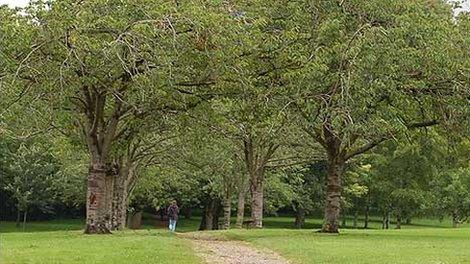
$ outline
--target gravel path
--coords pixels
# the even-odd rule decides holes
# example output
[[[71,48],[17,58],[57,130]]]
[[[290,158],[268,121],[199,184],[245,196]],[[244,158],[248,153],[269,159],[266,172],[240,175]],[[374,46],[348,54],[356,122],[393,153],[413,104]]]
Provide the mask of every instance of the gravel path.
[[[255,249],[242,242],[234,241],[199,240],[193,240],[193,244],[197,254],[209,264],[287,264],[290,263],[274,252]]]

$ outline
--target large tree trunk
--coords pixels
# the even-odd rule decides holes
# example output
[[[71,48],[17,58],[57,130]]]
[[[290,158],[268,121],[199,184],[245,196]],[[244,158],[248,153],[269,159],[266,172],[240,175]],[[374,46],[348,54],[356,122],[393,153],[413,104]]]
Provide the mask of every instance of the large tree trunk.
[[[85,109],[82,113],[85,120],[80,118],[79,123],[81,127],[83,136],[86,141],[91,159],[89,171],[87,179],[86,214],[86,224],[85,233],[90,234],[106,234],[111,233],[112,203],[110,198],[113,190],[111,179],[107,178],[106,164],[109,152],[115,139],[115,134],[119,121],[123,114],[122,109],[122,100],[114,95],[114,100],[112,113],[107,119],[105,113],[108,94],[98,89],[91,89],[87,86],[83,86],[82,91],[84,98]]]
[[[338,150],[334,150],[329,153],[328,172],[327,178],[326,195],[325,207],[324,212],[325,218],[323,227],[321,232],[332,233],[339,233],[339,225],[341,204],[341,193],[342,185],[341,178],[345,165],[345,161],[338,155]]]
[[[223,202],[223,223],[222,227],[225,231],[226,230],[230,228],[231,212],[231,192],[227,192],[225,195]]]
[[[263,188],[263,180],[264,176],[262,175],[254,174],[257,175],[252,178],[251,186],[252,200],[251,212],[252,224],[253,229],[254,228],[262,228],[263,212],[263,201],[264,197]]]
[[[270,144],[269,147],[265,148],[259,146],[256,149],[253,144],[252,137],[249,132],[244,140],[244,149],[245,163],[247,171],[249,176],[251,189],[252,199],[251,209],[252,225],[253,228],[262,228],[263,212],[263,202],[264,196],[263,192],[264,174],[266,165],[269,160],[275,152],[279,145],[274,144]]]
[[[247,188],[246,186],[241,186],[238,193],[237,204],[237,211],[236,228],[242,228],[243,223],[244,219],[245,203]]]
[[[112,201],[113,210],[112,221],[112,228],[117,230],[121,230],[125,228],[126,224],[128,203],[128,198],[130,194],[128,186],[129,177],[133,172],[129,163],[125,166],[119,166],[117,171],[115,180],[114,185],[114,195]]]
[[[126,225],[127,214],[128,202],[128,197],[126,180],[119,176],[116,180],[114,187],[113,206],[112,226],[113,230],[123,230]]]
[[[85,234],[103,234],[110,233],[110,221],[109,217],[110,213],[107,208],[106,193],[106,172],[104,164],[95,160],[90,168],[87,183],[87,196],[86,203],[87,209]]]
[[[129,161],[122,163],[121,161],[117,161],[108,167],[106,179],[106,194],[107,208],[109,208],[110,216],[110,230],[122,230],[126,227],[128,203],[128,197],[130,196],[131,188],[129,188],[129,182],[133,177],[134,170],[133,163]]]
[[[113,214],[113,208],[114,188],[116,176],[108,171],[106,172],[105,183],[105,191],[106,215],[106,219],[109,219],[109,229],[111,230],[115,229],[113,227],[113,218],[112,220]]]

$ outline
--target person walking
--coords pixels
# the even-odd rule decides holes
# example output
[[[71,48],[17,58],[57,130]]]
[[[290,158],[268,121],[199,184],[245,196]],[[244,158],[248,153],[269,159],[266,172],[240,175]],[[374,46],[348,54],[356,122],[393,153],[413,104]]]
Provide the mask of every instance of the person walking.
[[[178,220],[179,208],[178,208],[176,200],[173,200],[167,210],[168,217],[169,221],[169,227],[170,231],[174,232],[176,228],[176,224]]]

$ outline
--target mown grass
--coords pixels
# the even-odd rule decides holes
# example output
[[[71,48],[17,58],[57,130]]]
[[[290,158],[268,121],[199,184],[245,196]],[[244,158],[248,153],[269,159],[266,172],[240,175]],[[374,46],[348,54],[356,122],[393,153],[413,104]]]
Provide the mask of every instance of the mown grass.
[[[442,222],[430,219],[412,221],[414,225],[405,225],[403,230],[357,229],[342,229],[340,235],[328,235],[314,232],[321,224],[321,219],[308,219],[306,229],[294,229],[291,217],[266,218],[264,230],[237,230],[204,232],[200,234],[219,238],[246,241],[257,247],[268,248],[277,252],[296,263],[470,263],[470,228],[468,224],[459,229],[443,228],[450,226],[450,220]],[[12,222],[0,222],[0,264],[45,263],[163,263],[201,263],[192,250],[189,241],[173,235],[164,229],[156,229],[152,221],[145,221],[143,229],[135,231],[131,230],[105,235],[92,236],[82,234],[83,220],[58,220],[54,221],[28,223],[25,232],[16,228]],[[179,231],[188,232],[197,230],[199,219],[183,220],[178,224]],[[371,223],[371,228],[378,228],[382,225],[377,219]]]
[[[340,235],[321,234],[310,230],[269,229],[259,230],[235,230],[212,232],[208,235],[215,237],[245,241],[261,248],[268,248],[277,252],[296,263],[342,263],[346,264],[363,263],[404,263],[470,263],[470,228],[455,229],[433,228],[421,229],[387,230],[343,230]]]
[[[178,238],[167,232],[155,230],[140,230],[134,231],[115,232],[111,235],[86,235],[81,231],[60,231],[29,233],[5,233],[1,235],[1,252],[0,263],[8,264],[39,263],[49,264],[76,263],[137,263],[160,263],[164,264],[185,263],[199,263],[200,261],[194,254],[188,241]]]

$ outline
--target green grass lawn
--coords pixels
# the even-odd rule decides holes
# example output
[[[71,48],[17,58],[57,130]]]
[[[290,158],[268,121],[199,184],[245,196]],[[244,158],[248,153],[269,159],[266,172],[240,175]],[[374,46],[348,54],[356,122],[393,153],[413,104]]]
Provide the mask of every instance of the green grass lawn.
[[[387,230],[342,230],[341,235],[332,235],[317,233],[310,230],[269,229],[261,230],[232,230],[220,232],[214,232],[209,235],[223,237],[233,240],[242,240],[259,247],[272,249],[295,263],[342,263],[346,264],[361,263],[421,263],[425,264],[438,263],[470,263],[470,228],[455,229],[433,228],[421,229]]]
[[[308,229],[297,230],[292,228],[292,218],[282,217],[265,219],[266,228],[261,230],[237,230],[204,232],[204,235],[229,239],[246,241],[257,247],[271,249],[278,252],[295,263],[470,263],[470,228],[468,224],[459,229],[444,228],[450,225],[449,221],[441,222],[434,220],[414,220],[413,225],[405,226],[403,230],[357,229],[342,229],[340,235],[328,235],[313,232],[322,222],[318,219],[308,219],[307,224]],[[56,221],[28,223],[26,230],[18,229],[10,222],[0,222],[0,264],[45,263],[156,263],[202,263],[194,254],[189,241],[173,235],[163,229],[155,229],[151,221],[145,221],[143,229],[137,231],[129,230],[108,235],[91,236],[82,234],[83,220]],[[183,220],[178,224],[179,231],[187,232],[197,230],[199,219]],[[379,221],[374,221],[371,226],[375,228],[381,227]]]
[[[1,263],[7,264],[40,263],[48,264],[79,263],[137,263],[169,263],[200,263],[199,259],[194,254],[188,241],[176,237],[168,232],[153,230],[115,232],[113,235],[84,235],[82,231],[60,231],[29,233],[5,233],[1,235]]]

